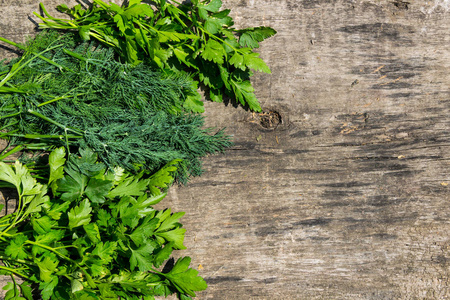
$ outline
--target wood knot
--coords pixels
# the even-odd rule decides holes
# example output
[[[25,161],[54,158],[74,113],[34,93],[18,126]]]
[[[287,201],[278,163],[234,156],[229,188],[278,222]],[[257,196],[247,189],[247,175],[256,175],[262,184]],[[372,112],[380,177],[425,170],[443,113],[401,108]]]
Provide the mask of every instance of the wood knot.
[[[280,113],[276,111],[272,110],[263,110],[263,112],[259,113],[257,113],[257,119],[259,123],[263,128],[268,129],[276,129],[281,123],[282,125],[282,117]]]
[[[396,1],[392,3],[395,5],[393,6],[395,6],[399,9],[404,10],[408,10],[409,8],[409,6],[410,2],[400,1]]]

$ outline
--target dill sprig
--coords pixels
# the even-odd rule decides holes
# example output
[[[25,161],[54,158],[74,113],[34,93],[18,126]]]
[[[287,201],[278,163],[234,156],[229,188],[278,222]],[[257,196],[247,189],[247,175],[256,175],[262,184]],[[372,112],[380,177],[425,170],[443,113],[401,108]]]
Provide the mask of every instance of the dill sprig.
[[[184,104],[186,95],[197,92],[189,75],[178,72],[164,71],[155,71],[145,64],[134,66],[118,62],[114,57],[113,50],[93,42],[88,43],[80,41],[77,35],[68,33],[62,35],[54,31],[48,32],[43,31],[23,47],[24,51],[22,56],[0,69],[0,117],[1,137],[9,139],[12,145],[24,145],[25,149],[39,143],[40,149],[47,150],[63,145],[70,149],[74,147],[91,148],[98,154],[100,160],[110,167],[120,166],[128,170],[137,170],[144,169],[154,172],[173,159],[183,159],[183,171],[178,174],[178,180],[185,182],[189,176],[201,175],[201,157],[222,150],[230,145],[229,139],[222,131],[212,134],[213,129],[203,129],[204,121],[202,116],[186,111]]]

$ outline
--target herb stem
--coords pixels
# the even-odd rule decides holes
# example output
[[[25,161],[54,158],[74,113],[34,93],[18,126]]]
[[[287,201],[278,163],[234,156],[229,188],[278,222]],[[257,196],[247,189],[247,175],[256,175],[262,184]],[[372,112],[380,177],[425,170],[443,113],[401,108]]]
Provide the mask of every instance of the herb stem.
[[[36,55],[43,60],[57,67],[61,70],[63,69],[68,70],[70,70],[63,66],[40,54],[34,52],[30,52],[34,55]],[[2,41],[16,47],[21,50],[25,51],[27,50],[26,47],[12,41],[6,39],[2,37],[0,37],[0,41]]]
[[[72,129],[61,124],[39,113],[30,109],[28,109],[28,113],[29,113],[44,120],[57,126],[65,130],[66,131],[70,131],[75,133],[79,135],[83,135],[83,133],[74,129]]]
[[[36,106],[39,107],[55,102],[63,99],[72,98],[87,94],[88,93],[79,93],[81,94],[71,95],[66,95],[54,98],[45,102],[39,104],[39,105]],[[64,50],[66,50],[65,48]]]
[[[31,280],[31,278],[17,271],[19,269],[14,269],[6,267],[0,265],[0,269],[17,275],[28,280]]]
[[[92,279],[92,278],[82,266],[77,262],[69,257],[68,257],[64,255],[59,252],[54,248],[44,245],[43,245],[29,240],[24,243],[32,244],[42,248],[50,251],[56,254],[62,258],[76,265],[84,275],[85,275],[89,285],[91,288],[95,288],[96,286],[95,282]]]
[[[26,264],[37,266],[37,264],[33,262],[20,259],[13,259],[10,257],[5,256],[1,255],[0,256],[0,260],[5,261],[13,261],[21,263]]]
[[[15,147],[11,150],[4,154],[0,156],[0,161],[1,161],[10,155],[11,155],[20,151],[24,148],[25,148],[24,145],[19,145]]]
[[[49,51],[62,46],[63,45],[57,45],[48,48],[39,53],[33,55],[33,57],[29,59],[29,60],[22,64],[19,63],[27,56],[24,56],[16,63],[12,66],[10,72],[4,77],[0,83],[0,87],[1,87],[13,76],[20,70],[30,63],[32,61],[43,54]]]

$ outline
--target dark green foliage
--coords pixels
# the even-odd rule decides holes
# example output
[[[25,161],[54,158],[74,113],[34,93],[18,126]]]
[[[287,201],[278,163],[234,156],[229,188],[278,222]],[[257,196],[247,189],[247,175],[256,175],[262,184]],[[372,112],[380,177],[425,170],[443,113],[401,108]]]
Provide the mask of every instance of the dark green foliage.
[[[261,109],[249,79],[253,70],[270,73],[270,69],[253,49],[258,48],[261,41],[276,34],[275,30],[269,27],[257,27],[237,30],[233,27],[234,23],[229,9],[221,10],[222,0],[201,0],[183,1],[183,5],[175,1],[159,0],[151,1],[151,6],[140,0],[124,1],[122,7],[113,3],[108,4],[100,0],[94,0],[90,9],[85,9],[79,4],[70,9],[65,5],[57,6],[58,10],[71,16],[72,20],[56,19],[50,16],[41,4],[45,17],[35,14],[44,22],[39,24],[40,28],[48,28],[70,30],[77,30],[80,36],[85,40],[95,39],[113,48],[121,60],[136,65],[144,61],[163,69],[169,68],[178,71],[187,71],[194,74],[194,79],[209,89],[211,100],[222,102],[225,94],[236,99],[244,106],[248,106],[251,110],[260,111]],[[192,94],[187,97],[186,105],[200,113],[203,108],[198,96]]]
[[[0,266],[0,275],[10,275],[14,281],[5,286],[7,300],[33,300],[32,291],[37,292],[43,300],[80,299],[154,299],[153,296],[165,296],[176,293],[180,299],[195,297],[195,292],[206,289],[206,284],[196,270],[189,268],[190,257],[180,258],[171,269],[162,271],[158,270],[169,258],[173,250],[185,248],[183,244],[185,230],[178,221],[185,213],[172,213],[170,209],[157,211],[152,206],[162,200],[165,194],[160,186],[170,182],[177,162],[171,162],[159,175],[159,181],[154,177],[146,178],[143,173],[133,175],[119,168],[106,170],[105,166],[97,161],[95,153],[86,148],[66,159],[64,148],[59,148],[50,154],[48,180],[39,183],[31,174],[27,168],[17,161],[13,166],[0,162],[0,181],[8,182],[18,193],[18,209],[12,214],[0,218],[0,256],[4,264]],[[16,284],[15,277],[20,277],[25,281],[20,285]],[[53,193],[47,189],[47,185],[52,186]],[[160,176],[164,173],[165,180]]]
[[[209,153],[220,151],[231,144],[222,131],[211,135],[211,129],[203,129],[203,117],[187,112],[184,104],[188,93],[197,93],[190,78],[185,74],[169,71],[162,73],[154,71],[144,64],[134,66],[117,62],[112,50],[94,43],[81,43],[75,35],[70,33],[63,35],[53,32],[43,32],[29,43],[23,56],[6,67],[4,77],[9,87],[13,87],[20,92],[0,92],[0,126],[6,129],[7,133],[3,133],[3,137],[11,139],[12,143],[29,145],[37,141],[44,143],[40,148],[49,149],[53,146],[88,147],[94,150],[108,167],[121,166],[128,170],[136,170],[145,169],[154,172],[170,161],[183,158],[183,166],[177,178],[183,182],[190,176],[195,176],[201,174],[201,163],[199,159]],[[50,63],[33,54],[46,51],[43,55],[55,64]],[[21,70],[10,76],[15,66],[19,66]]]

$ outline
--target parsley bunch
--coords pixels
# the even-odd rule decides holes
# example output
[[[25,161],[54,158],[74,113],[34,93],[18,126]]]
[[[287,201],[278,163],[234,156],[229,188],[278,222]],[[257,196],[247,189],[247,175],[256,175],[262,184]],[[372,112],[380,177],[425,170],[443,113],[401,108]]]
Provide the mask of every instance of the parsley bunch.
[[[165,197],[164,190],[173,179],[173,175],[179,161],[173,161],[152,176],[147,176],[142,172],[134,176],[120,168],[107,170],[103,164],[98,162],[95,153],[88,149],[80,150],[79,155],[70,155],[66,161],[65,148],[58,148],[50,154],[47,180],[39,183],[32,175],[27,167],[18,162],[11,166],[0,161],[0,180],[17,191],[18,206],[15,212],[0,218],[0,257],[4,265],[0,266],[0,275],[11,275],[12,281],[6,287],[6,299],[32,300],[34,292],[38,291],[43,300],[56,299],[81,299],[85,300],[106,299],[152,299],[158,295],[166,296],[175,293],[182,299],[190,299],[195,296],[195,292],[206,289],[206,284],[196,270],[189,268],[190,257],[179,258],[172,267],[160,268],[174,249],[184,249],[183,241],[185,230],[179,222],[184,213],[172,213],[170,209],[158,211],[151,207]],[[25,280],[21,285],[16,282],[16,276]]]
[[[265,39],[274,35],[276,31],[269,27],[256,27],[241,29],[233,28],[234,22],[229,15],[230,9],[221,10],[222,0],[192,0],[187,3],[175,5],[166,0],[152,0],[153,6],[134,0],[127,1],[121,6],[112,3],[108,4],[100,0],[94,0],[91,8],[85,9],[79,4],[70,9],[65,5],[61,5],[56,8],[74,19],[68,20],[55,18],[49,15],[41,3],[41,7],[46,17],[35,14],[44,22],[38,25],[42,28],[76,30],[84,40],[95,39],[113,48],[122,61],[136,65],[144,61],[155,65],[161,69],[170,69],[178,71],[186,71],[193,74],[197,84],[201,83],[209,89],[209,96],[212,101],[222,102],[225,95],[234,98],[243,105],[255,111],[262,111],[250,82],[252,70],[270,73],[270,69],[254,50]],[[204,112],[200,94],[189,94],[185,105],[194,111]]]

